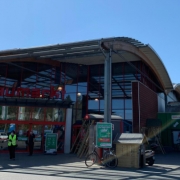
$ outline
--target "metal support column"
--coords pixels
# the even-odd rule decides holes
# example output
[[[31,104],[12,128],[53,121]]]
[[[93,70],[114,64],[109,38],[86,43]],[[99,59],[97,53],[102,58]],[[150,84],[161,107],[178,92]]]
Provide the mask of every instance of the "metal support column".
[[[112,99],[111,92],[111,81],[112,77],[110,76],[112,76],[111,67],[111,50],[110,48],[109,53],[106,54],[106,57],[104,67],[104,122],[106,122],[110,123],[111,121],[111,97]]]

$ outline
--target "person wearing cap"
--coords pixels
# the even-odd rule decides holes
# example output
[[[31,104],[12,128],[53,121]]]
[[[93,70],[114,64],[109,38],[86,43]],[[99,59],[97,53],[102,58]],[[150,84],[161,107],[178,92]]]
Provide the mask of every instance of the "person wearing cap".
[[[17,137],[14,130],[13,130],[9,136],[8,137],[8,147],[9,151],[10,159],[15,160],[15,151],[16,145]]]

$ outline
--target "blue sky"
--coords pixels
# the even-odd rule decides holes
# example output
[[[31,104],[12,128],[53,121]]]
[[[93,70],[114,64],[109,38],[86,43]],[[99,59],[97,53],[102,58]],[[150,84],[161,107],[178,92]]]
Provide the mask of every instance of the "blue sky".
[[[162,60],[168,72],[173,83],[180,83],[180,73],[179,69],[180,61],[179,55],[180,47],[180,0],[128,0],[0,0],[0,50],[18,48],[22,48],[55,44],[104,38],[111,37],[119,37],[124,36],[136,39],[146,44],[150,44],[160,57]]]

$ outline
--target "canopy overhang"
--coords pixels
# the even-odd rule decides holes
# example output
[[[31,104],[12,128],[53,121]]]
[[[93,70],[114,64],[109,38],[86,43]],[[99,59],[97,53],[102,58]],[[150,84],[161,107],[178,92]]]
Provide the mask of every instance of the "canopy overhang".
[[[6,63],[16,61],[29,61],[43,63],[55,64],[61,62],[73,63],[85,65],[104,64],[105,59],[104,55],[107,49],[112,49],[112,63],[130,61],[128,62],[137,61],[143,61],[150,67],[157,77],[162,86],[165,93],[167,93],[172,90],[173,90],[173,86],[169,76],[165,67],[163,63],[155,51],[148,45],[146,45],[134,39],[125,37],[119,37],[113,38],[100,39],[89,41],[85,41],[65,44],[61,44],[46,46],[29,48],[0,51],[0,62],[4,62]]]

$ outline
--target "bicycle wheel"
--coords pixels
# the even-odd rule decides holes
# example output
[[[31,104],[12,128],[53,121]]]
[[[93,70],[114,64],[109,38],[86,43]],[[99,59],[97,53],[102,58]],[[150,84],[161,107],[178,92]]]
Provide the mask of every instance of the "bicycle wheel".
[[[106,154],[106,156],[104,158],[105,163],[107,167],[112,168],[113,168],[117,167],[118,163],[118,159],[115,154]]]
[[[92,153],[88,155],[85,160],[85,164],[88,168],[89,167],[96,163],[97,157],[98,156],[94,153]]]

